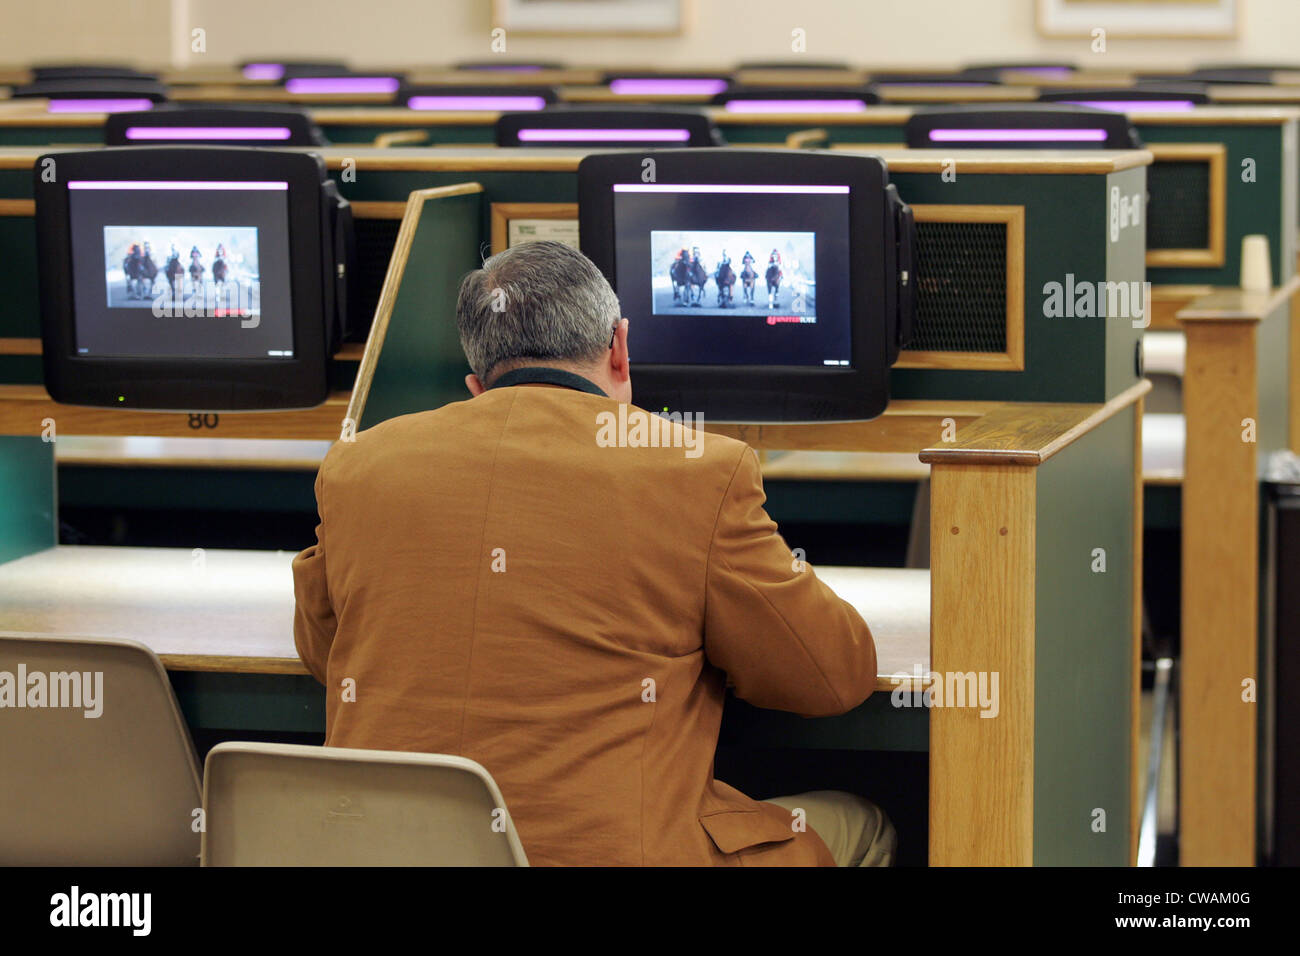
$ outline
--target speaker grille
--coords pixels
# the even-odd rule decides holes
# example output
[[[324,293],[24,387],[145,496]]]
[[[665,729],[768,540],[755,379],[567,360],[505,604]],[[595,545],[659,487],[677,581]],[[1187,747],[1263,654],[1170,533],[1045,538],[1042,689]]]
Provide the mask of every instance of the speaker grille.
[[[917,223],[917,311],[914,336],[907,351],[976,352],[1004,352],[1007,347],[1007,224],[1003,222],[956,222],[928,221]]]
[[[1210,245],[1210,223],[1209,200],[1211,172],[1209,163],[1201,161],[1158,161],[1148,167],[1147,249],[1204,249]]]
[[[357,304],[361,314],[354,318],[351,339],[363,342],[368,334],[379,299],[389,263],[392,255],[401,223],[401,219],[356,217],[354,221],[356,242],[356,260]]]

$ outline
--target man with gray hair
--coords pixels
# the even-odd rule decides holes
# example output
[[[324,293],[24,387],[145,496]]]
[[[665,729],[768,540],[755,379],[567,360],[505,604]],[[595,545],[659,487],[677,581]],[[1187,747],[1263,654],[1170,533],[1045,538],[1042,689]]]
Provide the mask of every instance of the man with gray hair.
[[[726,687],[754,705],[812,715],[840,714],[859,705],[876,684],[873,638],[861,617],[793,556],[766,512],[757,455],[742,442],[664,422],[658,444],[601,441],[601,420],[649,414],[631,407],[628,325],[610,285],[588,258],[558,242],[519,245],[488,259],[461,284],[456,316],[473,399],[383,422],[332,448],[317,475],[318,542],[295,559],[296,645],[309,670],[329,688],[353,687],[352,696],[329,693],[326,745],[456,754],[481,762],[497,780],[526,853],[533,864],[624,865],[877,865],[890,863],[896,837],[884,813],[863,798],[829,790],[757,802],[713,777],[713,764]]]

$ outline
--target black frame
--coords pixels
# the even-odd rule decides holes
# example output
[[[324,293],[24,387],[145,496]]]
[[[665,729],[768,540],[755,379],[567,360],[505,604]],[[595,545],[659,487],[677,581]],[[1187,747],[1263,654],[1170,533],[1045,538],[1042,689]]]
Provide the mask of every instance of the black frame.
[[[624,129],[683,128],[689,132],[686,144],[671,144],[667,148],[720,146],[725,142],[708,116],[700,110],[647,108],[593,108],[561,106],[543,110],[501,113],[495,125],[495,143],[498,147],[559,148],[630,148],[635,145],[623,140],[541,143],[521,143],[518,133],[523,127],[561,129],[578,126],[594,128]],[[646,143],[642,148],[659,150],[665,148]]]
[[[242,148],[162,146],[58,152],[39,157],[33,168],[45,386],[56,402],[165,411],[219,411],[314,407],[328,396],[328,322],[333,313],[333,277],[324,274],[335,255],[323,196],[327,173],[322,159],[311,153]],[[290,287],[294,352],[293,358],[199,359],[98,357],[76,355],[68,190],[67,182],[87,179],[110,180],[271,180],[288,182]],[[44,180],[47,158],[58,174],[54,182]]]
[[[899,263],[900,220],[910,214],[889,183],[886,162],[875,156],[847,155],[815,150],[676,150],[656,153],[659,183],[849,185],[851,367],[654,365],[634,365],[633,385],[635,402],[643,408],[697,411],[716,421],[755,422],[866,420],[881,415],[889,401],[889,371],[907,328],[900,329],[900,270],[912,271],[910,263]],[[593,154],[582,159],[578,171],[580,248],[617,289],[613,185],[641,182],[644,151]]]
[[[326,145],[323,135],[305,111],[288,108],[269,108],[197,107],[168,106],[150,111],[116,113],[108,115],[104,127],[105,145],[139,148],[167,144],[203,145],[205,141],[183,140],[152,140],[144,143],[126,139],[126,130],[137,125],[156,128],[205,126],[222,127],[286,127],[291,131],[288,140],[209,140],[210,145],[270,148],[301,147]]]
[[[879,104],[882,100],[875,88],[865,84],[861,86],[810,87],[752,86],[736,86],[715,95],[711,100],[712,105],[724,106],[727,102],[735,100],[833,100],[858,99],[869,105]]]
[[[167,89],[155,79],[147,77],[71,77],[55,79],[44,79],[14,87],[10,95],[14,98],[82,99],[146,99],[154,103],[167,102]]]
[[[967,104],[915,110],[904,125],[907,148],[918,149],[1108,149],[1112,150],[1140,148],[1141,142],[1135,128],[1124,113],[1059,103],[1019,103],[1015,104]],[[1105,140],[1098,143],[1027,141],[1015,141],[976,143],[934,143],[929,138],[930,131],[937,129],[979,129],[987,127],[1005,129],[1052,128],[1059,129],[1100,128],[1106,132]]]
[[[397,92],[397,101],[404,107],[409,108],[409,101],[412,97],[427,96],[475,96],[480,97],[529,96],[541,98],[547,107],[551,106],[559,102],[558,90],[552,86],[536,85],[490,84],[479,83],[477,84],[419,84],[404,86]]]
[[[1210,102],[1207,85],[1203,84],[1166,84],[1140,83],[1131,87],[1119,88],[1062,88],[1040,91],[1038,101],[1045,103],[1070,103],[1076,101],[1101,101],[1134,102],[1134,109],[1140,109],[1143,101],[1185,100],[1197,105],[1204,105]]]

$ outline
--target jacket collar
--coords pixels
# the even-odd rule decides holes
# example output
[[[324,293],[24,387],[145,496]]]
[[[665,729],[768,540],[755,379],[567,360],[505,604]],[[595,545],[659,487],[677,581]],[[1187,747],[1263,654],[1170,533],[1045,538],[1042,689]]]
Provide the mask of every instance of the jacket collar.
[[[591,381],[581,376],[564,370],[547,367],[520,367],[512,370],[500,376],[488,389],[531,384],[553,385],[572,389],[604,397],[608,397],[604,391]]]

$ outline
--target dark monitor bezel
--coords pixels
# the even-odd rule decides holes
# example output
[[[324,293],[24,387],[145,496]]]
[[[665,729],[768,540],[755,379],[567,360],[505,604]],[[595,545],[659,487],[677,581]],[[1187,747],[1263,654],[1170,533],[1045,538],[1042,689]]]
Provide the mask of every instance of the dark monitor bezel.
[[[1140,103],[1153,101],[1186,100],[1195,105],[1206,105],[1211,102],[1206,84],[1163,85],[1153,84],[1139,84],[1134,86],[1119,88],[1094,87],[1041,90],[1038,99],[1040,103],[1058,104],[1079,101],[1098,101],[1131,102],[1138,105],[1133,108],[1140,109]]]
[[[561,106],[538,111],[507,112],[500,114],[495,125],[495,142],[498,147],[555,148],[599,148],[628,149],[638,145],[622,140],[524,143],[519,140],[519,131],[524,127],[562,129],[578,125],[601,129],[651,129],[669,126],[686,129],[689,137],[685,143],[674,143],[661,146],[650,142],[639,148],[659,150],[664,149],[709,147],[721,145],[720,135],[708,115],[699,110],[646,108],[640,109],[597,109]]]
[[[530,96],[542,99],[546,108],[561,102],[558,91],[554,86],[498,83],[449,84],[414,84],[402,86],[395,97],[404,109],[414,109],[408,105],[411,98],[423,96],[514,97]],[[508,112],[541,112],[525,110],[512,110]],[[485,107],[485,111],[492,111],[491,107]],[[422,110],[413,110],[417,112],[426,112]]]
[[[630,319],[633,401],[642,407],[700,412],[714,420],[741,422],[842,421],[871,419],[882,413],[888,402],[889,351],[897,308],[895,248],[873,257],[870,236],[887,237],[888,173],[884,161],[875,156],[850,156],[815,150],[744,149],[676,150],[657,155],[657,182],[682,184],[849,185],[849,231],[851,368],[807,366],[651,365],[635,363],[636,315],[623,311]],[[617,291],[613,185],[642,182],[644,151],[592,154],[581,161],[578,171],[580,246]],[[872,324],[872,301],[885,321]]]
[[[736,86],[714,95],[711,101],[712,105],[725,107],[726,103],[736,100],[835,100],[860,99],[868,106],[881,104],[881,98],[877,90],[869,84],[858,86],[827,86],[804,87],[772,86]]]
[[[301,408],[318,406],[328,395],[324,265],[326,258],[322,185],[326,178],[323,160],[312,153],[243,148],[158,146],[104,148],[91,151],[57,152],[40,157],[35,165],[34,184],[45,385],[54,400],[60,403],[164,411],[226,411]],[[85,180],[213,180],[286,181],[288,185],[290,288],[294,353],[293,358],[229,359],[77,356],[72,281],[70,210],[67,182]],[[42,174],[48,159],[53,161],[56,179],[46,182]]]
[[[10,95],[14,98],[44,98],[54,100],[101,100],[146,99],[153,103],[167,102],[168,97],[167,88],[155,79],[144,77],[111,77],[107,78],[71,78],[40,80],[14,87]]]
[[[904,125],[905,142],[909,149],[1033,149],[1118,150],[1140,148],[1141,144],[1135,129],[1124,113],[1061,103],[1016,103],[1012,104],[969,104],[915,109]],[[1107,138],[1100,142],[1045,141],[935,142],[929,138],[930,131],[939,128],[964,129],[996,128],[1001,129],[1032,129],[1046,127],[1064,129],[1102,128]]]
[[[226,107],[185,107],[173,105],[142,112],[112,113],[106,119],[104,129],[105,146],[128,146],[134,148],[165,145],[209,145],[231,147],[283,148],[321,146],[325,144],[320,130],[305,111],[288,108],[271,109],[265,108],[245,109]],[[146,126],[156,128],[208,126],[221,127],[285,127],[291,132],[288,140],[152,140],[144,142],[126,139],[127,129],[137,126]]]

